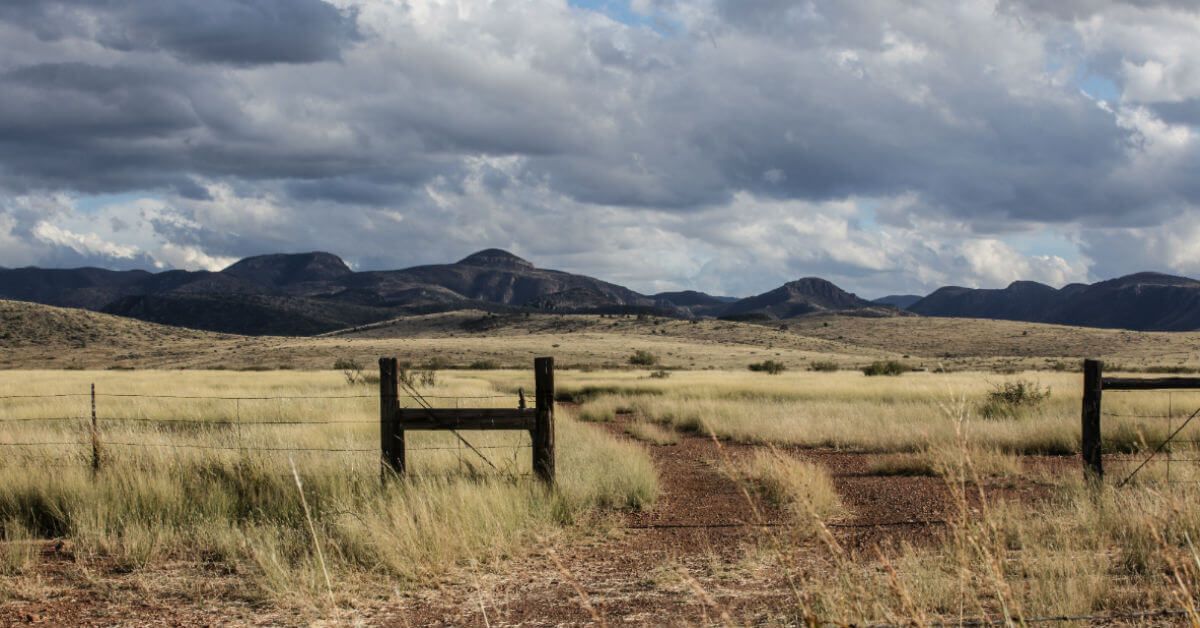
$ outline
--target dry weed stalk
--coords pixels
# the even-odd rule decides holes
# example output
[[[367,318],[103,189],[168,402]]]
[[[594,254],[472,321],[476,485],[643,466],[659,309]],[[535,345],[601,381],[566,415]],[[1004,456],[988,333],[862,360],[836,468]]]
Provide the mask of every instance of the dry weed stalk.
[[[303,489],[303,486],[300,478],[293,458],[289,455],[289,462],[294,480],[297,488],[314,547],[323,573],[329,599],[331,606],[336,609],[336,605],[332,588],[331,579],[325,561],[322,549],[315,528]]]

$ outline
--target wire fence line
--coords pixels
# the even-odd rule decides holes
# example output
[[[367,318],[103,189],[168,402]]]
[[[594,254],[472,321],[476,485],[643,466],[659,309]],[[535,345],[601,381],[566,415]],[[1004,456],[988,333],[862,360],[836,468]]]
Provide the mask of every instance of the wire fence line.
[[[1200,408],[1189,413],[1185,410],[1176,411],[1175,390],[1168,388],[1157,393],[1166,395],[1165,414],[1142,412],[1120,412],[1099,408],[1097,422],[1102,418],[1118,419],[1151,420],[1158,422],[1159,429],[1166,427],[1167,435],[1149,439],[1139,426],[1137,430],[1141,443],[1147,450],[1111,453],[1102,451],[1101,456],[1112,460],[1138,462],[1137,466],[1115,485],[1119,488],[1126,486],[1144,469],[1153,464],[1165,468],[1165,484],[1181,483],[1172,480],[1172,464],[1180,463],[1196,466],[1200,461],[1196,454],[1200,451],[1200,438],[1182,436],[1184,431],[1200,413]],[[1108,392],[1129,392],[1130,389],[1115,388]],[[1088,403],[1085,396],[1085,408]]]
[[[357,426],[378,425],[380,419],[316,419],[310,420],[243,418],[240,402],[248,401],[358,400],[379,398],[377,394],[321,395],[196,395],[109,393],[91,391],[78,393],[14,394],[0,395],[0,401],[15,401],[71,398],[92,401],[91,413],[77,416],[50,416],[0,417],[0,424],[25,425],[65,423],[87,423],[87,440],[0,440],[0,447],[8,450],[43,447],[114,447],[232,451],[348,453],[380,453],[380,447],[263,446],[246,444],[240,428],[244,426],[272,427]],[[96,410],[96,398],[123,399],[232,401],[237,403],[233,409],[234,418],[166,418],[150,416],[104,416]],[[237,427],[237,444],[211,444],[172,442],[153,442],[125,439],[106,440],[98,427],[118,425],[123,423],[150,425],[161,427],[184,425],[203,427]],[[481,400],[504,399],[523,403],[524,396],[520,392],[508,394],[466,395],[422,395],[414,400],[420,409],[430,407],[426,399],[455,400]],[[516,450],[532,448],[532,442],[528,438],[514,444],[470,446],[480,450]],[[408,451],[462,451],[460,442],[457,446],[408,446]],[[50,462],[61,462],[67,458],[51,459],[40,456],[15,454],[11,457],[34,459]],[[133,435],[122,433],[118,436]]]
[[[226,400],[297,400],[378,399],[378,394],[346,395],[288,395],[266,396],[230,396],[208,395],[176,395],[121,393],[98,393],[94,397],[119,398],[181,399]],[[421,395],[426,399],[519,399],[519,393],[511,394],[483,395]],[[0,399],[28,399],[76,397],[92,397],[92,393],[62,393],[58,394],[42,394],[0,395]]]

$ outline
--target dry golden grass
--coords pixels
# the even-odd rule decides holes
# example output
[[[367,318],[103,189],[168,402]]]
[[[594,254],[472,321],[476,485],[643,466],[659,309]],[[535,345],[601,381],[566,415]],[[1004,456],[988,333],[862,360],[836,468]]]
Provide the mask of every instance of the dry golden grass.
[[[530,543],[534,535],[552,535],[589,521],[594,511],[641,507],[655,499],[658,476],[640,447],[617,440],[561,411],[557,431],[558,474],[556,490],[550,492],[528,476],[530,450],[483,449],[500,473],[460,446],[449,432],[409,432],[409,477],[380,485],[377,391],[365,386],[348,386],[341,373],[303,371],[235,374],[220,372],[86,372],[12,371],[0,373],[0,395],[72,394],[67,397],[6,399],[0,409],[0,443],[7,444],[0,466],[0,529],[4,537],[0,569],[16,573],[29,563],[21,542],[27,539],[66,538],[74,544],[76,555],[92,556],[126,570],[144,570],[180,558],[211,562],[249,576],[251,587],[272,599],[321,604],[326,594],[321,557],[328,562],[339,600],[374,587],[438,580],[465,563],[493,564]],[[501,394],[480,378],[440,374],[437,385],[421,391],[442,405],[456,404],[445,397],[477,397]],[[99,394],[101,471],[92,474],[88,387],[94,380]],[[465,433],[476,447],[497,447],[528,443],[526,434],[502,432]],[[459,398],[459,406],[516,406],[515,396],[501,399]],[[304,488],[301,494],[293,476],[293,463]],[[307,524],[310,511],[317,544]],[[170,395],[161,398],[109,395]],[[56,443],[16,447],[12,443]],[[245,399],[206,399],[204,395]]]
[[[1015,478],[1022,474],[1019,456],[983,446],[970,446],[965,449],[955,444],[947,443],[916,453],[890,453],[873,457],[866,470],[868,475],[891,476],[918,476],[951,477],[956,470],[962,466],[965,459],[969,460],[976,475],[981,478]]]
[[[636,420],[629,423],[625,426],[625,433],[637,440],[656,445],[671,445],[678,443],[678,435],[672,430],[666,429],[657,424]]]
[[[1046,369],[1082,356],[1102,358],[1133,366],[1200,366],[1200,334],[1134,332],[975,319],[822,317],[794,319],[773,324],[753,324],[723,321],[682,321],[669,319],[546,314],[495,316],[469,311],[410,317],[317,337],[241,337],[166,327],[91,312],[0,300],[0,338],[10,350],[0,357],[0,368],[278,368],[327,369],[336,358],[352,358],[370,366],[382,354],[418,363],[433,359],[461,367],[481,360],[524,369],[536,356],[555,355],[561,367],[624,367],[634,350],[649,350],[665,368],[737,370],[768,359],[783,363],[790,371],[803,370],[815,362],[834,361],[847,370],[878,360],[897,360],[924,369]]]
[[[821,465],[799,460],[775,451],[757,451],[749,458],[732,461],[726,471],[734,480],[746,483],[766,499],[791,511],[797,526],[806,536],[815,535],[819,529],[819,522],[839,518],[848,514],[835,490],[827,469]]]
[[[689,431],[750,443],[767,443],[881,452],[921,452],[957,442],[957,430],[965,428],[972,443],[990,450],[1012,453],[1075,454],[1079,449],[1079,375],[1070,373],[1019,373],[1012,375],[971,372],[945,373],[910,373],[897,377],[866,377],[858,372],[815,373],[802,371],[771,375],[739,371],[678,372],[668,379],[649,378],[631,371],[601,371],[586,373],[567,372],[558,378],[561,396],[581,402],[580,413],[589,420],[610,420],[616,411],[631,411],[635,417]],[[1166,436],[1168,422],[1160,418],[1140,418],[1167,414],[1169,404],[1180,421],[1184,410],[1200,407],[1200,392],[1179,392],[1169,395],[1152,392],[1123,392],[1106,395],[1104,412],[1129,416],[1107,419],[1104,434],[1107,451],[1131,451],[1141,449],[1143,440],[1153,443]],[[1051,392],[1037,407],[1024,408],[1012,419],[988,420],[980,411],[998,384],[1016,380],[1034,381]],[[946,410],[949,405],[962,405],[967,422],[961,426]],[[487,375],[502,389],[516,389],[506,374]]]
[[[1046,363],[1083,358],[1102,358],[1126,364],[1142,366],[1150,364],[1200,366],[1199,332],[1143,332],[982,319],[903,317],[877,319],[858,317],[829,316],[788,320],[789,330],[794,333],[894,354],[906,354],[927,359],[938,359],[949,367],[981,365],[975,358],[982,358],[990,367],[1009,363],[1018,368],[1044,368]]]

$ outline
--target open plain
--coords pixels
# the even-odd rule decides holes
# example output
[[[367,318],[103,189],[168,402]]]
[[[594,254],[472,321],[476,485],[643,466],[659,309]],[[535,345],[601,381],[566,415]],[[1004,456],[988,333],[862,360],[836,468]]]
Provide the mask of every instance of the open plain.
[[[1200,531],[1200,493],[1191,428],[1169,448],[1172,465],[1152,463],[1125,486],[1116,486],[1198,407],[1200,393],[1112,393],[1104,399],[1107,479],[1100,487],[1084,481],[1079,457],[1080,357],[1097,357],[1131,371],[1186,371],[1200,364],[1200,335],[1131,332],[964,319],[818,317],[759,324],[627,316],[490,315],[472,312],[412,317],[310,338],[232,336],[170,328],[74,310],[0,301],[5,370],[0,372],[0,572],[0,623],[39,625],[411,625],[912,624],[1114,615],[1194,608],[1199,575],[1192,541]],[[378,384],[373,365],[379,356],[399,357],[417,394],[436,407],[514,407],[533,388],[532,357],[556,357],[558,476],[552,490],[531,479],[527,435],[508,432],[410,433],[407,475],[380,482]],[[1170,613],[1108,622],[1180,622],[1191,616]],[[893,374],[867,376],[864,366],[900,364]]]

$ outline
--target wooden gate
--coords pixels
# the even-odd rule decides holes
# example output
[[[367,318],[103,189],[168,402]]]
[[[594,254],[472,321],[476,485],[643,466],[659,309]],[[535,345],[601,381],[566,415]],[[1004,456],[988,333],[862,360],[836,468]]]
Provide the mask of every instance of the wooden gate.
[[[456,432],[460,430],[524,430],[530,433],[532,445],[532,468],[535,475],[545,483],[553,484],[555,475],[554,397],[554,374],[553,357],[541,357],[534,360],[535,384],[535,408],[487,408],[449,409],[425,407],[419,408],[401,408],[399,404],[400,390],[397,358],[380,358],[380,429],[383,473],[384,481],[391,475],[406,473],[405,448],[405,430],[444,430]]]

